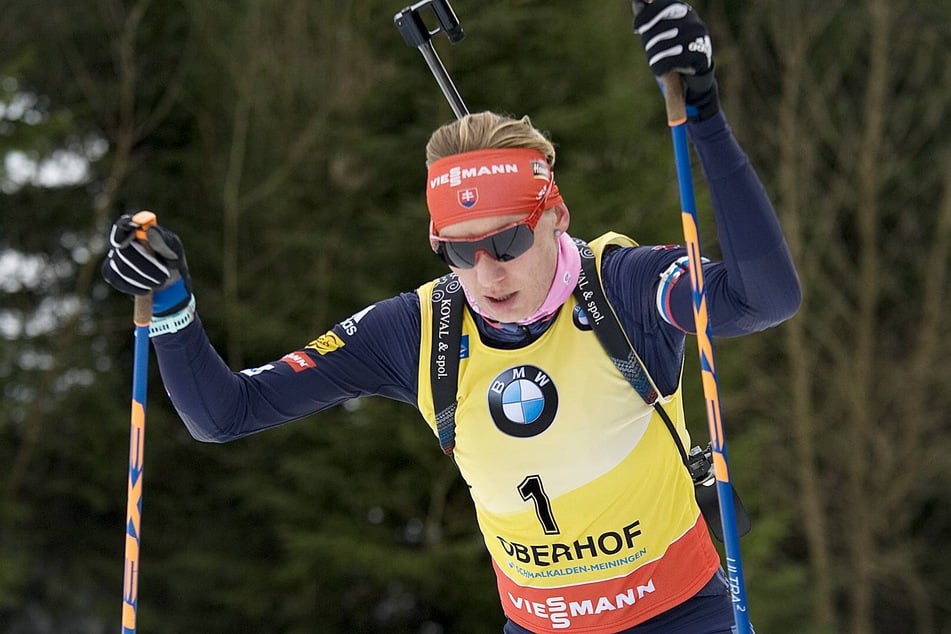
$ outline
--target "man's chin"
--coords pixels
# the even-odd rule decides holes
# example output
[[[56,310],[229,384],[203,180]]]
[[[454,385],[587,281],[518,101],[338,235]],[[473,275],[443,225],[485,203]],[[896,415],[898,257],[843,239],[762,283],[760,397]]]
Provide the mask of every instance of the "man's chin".
[[[483,305],[483,312],[491,319],[498,322],[507,323],[514,323],[525,318],[528,314],[517,305],[514,297],[502,302],[487,302],[488,305]]]

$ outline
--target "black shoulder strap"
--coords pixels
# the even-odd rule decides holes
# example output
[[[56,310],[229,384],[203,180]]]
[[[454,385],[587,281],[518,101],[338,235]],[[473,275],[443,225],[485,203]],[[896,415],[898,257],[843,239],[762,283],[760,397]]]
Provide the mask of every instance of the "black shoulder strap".
[[[653,405],[658,401],[659,397],[623,331],[612,308],[602,290],[594,251],[584,242],[576,238],[575,242],[581,256],[581,270],[578,283],[574,291],[576,299],[586,313],[590,324],[606,352],[620,372],[648,405]]]
[[[430,377],[439,443],[444,453],[451,456],[455,445],[455,418],[458,374],[459,366],[463,311],[465,302],[461,284],[455,274],[450,273],[437,280],[432,292],[432,309],[430,371]]]
[[[586,311],[589,323],[609,357],[624,377],[647,404],[651,406],[659,413],[675,442],[684,464],[689,467],[688,456],[680,438],[671,420],[661,404],[659,396],[625,334],[613,309],[602,290],[596,257],[592,249],[584,241],[574,238],[575,242],[581,256],[581,272],[574,294],[580,306]]]

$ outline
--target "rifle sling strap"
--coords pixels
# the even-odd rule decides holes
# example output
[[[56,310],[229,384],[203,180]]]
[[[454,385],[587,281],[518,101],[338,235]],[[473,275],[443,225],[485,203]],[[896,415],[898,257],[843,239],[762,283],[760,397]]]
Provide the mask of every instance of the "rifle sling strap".
[[[452,456],[455,443],[455,416],[457,401],[457,388],[461,341],[463,312],[465,301],[461,283],[456,275],[450,273],[437,280],[432,293],[432,310],[433,314],[431,338],[432,346],[430,358],[430,377],[438,437],[441,449],[447,455]]]

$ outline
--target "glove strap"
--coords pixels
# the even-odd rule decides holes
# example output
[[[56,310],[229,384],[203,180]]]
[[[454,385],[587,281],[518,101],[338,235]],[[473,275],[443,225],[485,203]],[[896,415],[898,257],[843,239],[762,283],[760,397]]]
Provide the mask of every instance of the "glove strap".
[[[719,103],[718,86],[712,68],[707,74],[696,76],[683,75],[685,90],[685,98],[687,106],[687,116],[694,121],[702,121],[710,118],[719,112]]]
[[[180,277],[176,281],[169,286],[159,289],[154,292],[153,317],[163,317],[171,314],[175,314],[186,307],[191,297],[191,292],[185,282],[184,278]]]
[[[185,308],[173,314],[161,317],[154,317],[149,327],[149,336],[150,338],[165,334],[175,333],[181,330],[194,321],[196,309],[196,301],[193,294]]]

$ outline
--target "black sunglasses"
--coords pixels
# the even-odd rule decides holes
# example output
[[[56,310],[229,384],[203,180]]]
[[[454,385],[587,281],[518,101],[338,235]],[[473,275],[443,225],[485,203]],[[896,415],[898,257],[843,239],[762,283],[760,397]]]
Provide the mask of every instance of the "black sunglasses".
[[[476,237],[463,239],[446,239],[435,235],[434,228],[430,225],[430,241],[433,249],[443,262],[452,267],[463,269],[469,269],[475,267],[477,252],[484,251],[497,261],[506,262],[511,261],[528,251],[534,244],[534,230],[544,210],[541,206],[526,218],[496,231]]]

